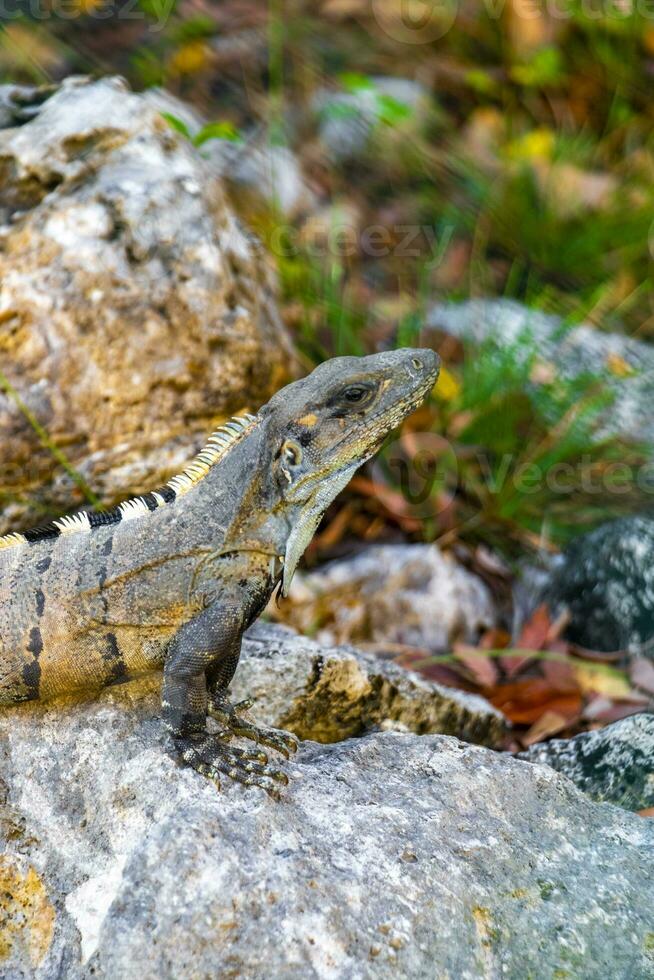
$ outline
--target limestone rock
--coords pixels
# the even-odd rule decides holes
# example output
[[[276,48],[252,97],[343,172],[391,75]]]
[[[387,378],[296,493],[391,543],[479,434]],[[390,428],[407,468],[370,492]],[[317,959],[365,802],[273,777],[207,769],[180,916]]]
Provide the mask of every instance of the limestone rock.
[[[238,700],[251,696],[255,698],[257,716],[266,724],[289,729],[302,738],[323,742],[333,742],[359,735],[378,727],[425,733],[439,733],[455,735],[464,740],[493,747],[501,747],[506,721],[484,698],[440,685],[371,654],[351,647],[322,646],[285,628],[259,622],[248,631],[242,659],[232,685],[233,697]]]
[[[436,651],[448,650],[454,641],[475,642],[482,631],[496,625],[497,615],[489,590],[481,580],[459,565],[451,555],[442,553],[434,544],[372,546],[350,559],[334,561],[315,571],[296,575],[287,601],[271,609],[272,613],[305,633],[315,630],[317,638],[324,643],[346,642],[359,643],[371,642],[392,649],[393,645],[404,644]]]
[[[215,140],[207,145],[207,151],[224,178],[233,198],[244,213],[256,216],[263,208],[275,212],[290,220],[311,212],[317,205],[317,198],[305,179],[300,163],[293,150],[286,146],[270,144],[263,138],[255,136],[243,144],[222,140]],[[271,238],[272,248],[281,247],[284,241],[273,234]]]
[[[292,780],[277,804],[259,791],[228,783],[221,791],[191,770],[178,768],[166,753],[152,693],[132,684],[89,702],[17,708],[0,715],[0,755],[6,798],[1,810],[4,853],[0,861],[3,976],[36,980],[98,980],[233,976],[257,980],[411,978],[573,977],[588,980],[645,980],[654,974],[654,823],[610,806],[593,803],[549,767],[533,765],[446,737],[385,732],[326,746],[305,742],[287,770]]]
[[[326,152],[334,161],[343,161],[358,157],[368,146],[375,130],[383,121],[385,107],[390,99],[390,105],[406,109],[409,115],[408,128],[422,123],[430,108],[429,94],[421,84],[412,80],[387,76],[376,76],[369,79],[369,84],[350,91],[319,90],[314,96],[312,107],[320,122],[320,138]],[[396,123],[393,128],[400,130],[400,138],[405,140],[407,127]]]
[[[598,802],[610,802],[629,809],[638,810],[654,807],[654,714],[642,713],[621,720],[602,729],[581,734],[566,740],[552,740],[546,743],[533,745],[519,756],[533,762],[546,764],[570,778],[578,788]]]
[[[566,377],[574,377],[586,372],[601,376],[613,393],[614,399],[604,425],[607,433],[654,445],[654,417],[651,411],[651,396],[654,373],[654,346],[625,336],[601,331],[583,323],[567,331],[561,318],[531,309],[515,301],[503,298],[434,305],[427,318],[427,329],[437,329],[456,337],[478,343],[490,337],[507,344],[516,343],[527,329],[538,344],[544,361],[552,364]]]
[[[28,121],[0,130],[0,349],[3,371],[20,399],[105,503],[153,488],[185,465],[218,419],[245,407],[256,408],[284,381],[293,356],[275,303],[274,284],[263,249],[241,226],[227,203],[219,171],[161,117],[162,100],[131,93],[119,79],[70,78],[48,97],[40,93]],[[0,438],[4,447],[0,480],[5,494],[16,501],[0,518],[0,534],[11,524],[33,524],[37,515],[24,500],[40,493],[39,518],[68,509],[81,498],[48,449],[44,449],[15,398],[0,393]]]

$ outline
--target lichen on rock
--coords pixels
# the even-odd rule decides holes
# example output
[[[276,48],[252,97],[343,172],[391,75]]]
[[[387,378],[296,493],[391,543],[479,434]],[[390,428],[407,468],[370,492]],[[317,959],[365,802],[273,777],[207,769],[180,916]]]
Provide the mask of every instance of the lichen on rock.
[[[375,729],[397,729],[421,734],[436,733],[450,734],[474,743],[500,748],[507,725],[502,715],[483,698],[434,683],[389,662],[351,647],[322,646],[288,630],[260,623],[247,632],[242,660],[232,686],[235,698],[255,697],[257,714],[264,723],[287,728],[302,738],[328,743],[363,734]]]
[[[654,807],[654,713],[639,713],[616,722],[602,729],[582,733],[570,739],[557,739],[532,746],[519,756],[529,761],[546,764],[571,779],[576,786],[596,801],[614,803],[627,809],[642,810]]]

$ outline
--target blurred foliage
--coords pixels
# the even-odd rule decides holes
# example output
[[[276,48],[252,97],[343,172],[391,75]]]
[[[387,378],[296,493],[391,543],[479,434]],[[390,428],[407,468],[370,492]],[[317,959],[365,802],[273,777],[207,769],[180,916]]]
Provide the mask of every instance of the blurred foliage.
[[[459,389],[452,398],[443,397],[435,427],[450,438],[458,459],[459,517],[464,526],[473,527],[476,539],[492,542],[500,551],[520,550],[526,545],[561,545],[588,526],[642,506],[644,496],[635,491],[634,472],[647,460],[647,449],[602,434],[613,398],[600,377],[587,373],[566,377],[543,360],[535,341],[526,331],[514,344],[500,345],[492,338],[464,360]]]
[[[160,84],[192,103],[211,121],[194,137],[174,115],[167,121],[197,146],[214,139],[244,142],[260,133],[293,149],[315,200],[315,211],[284,218],[274,206],[245,214],[277,258],[284,312],[307,366],[325,357],[424,342],[422,323],[432,301],[506,295],[574,322],[585,318],[599,328],[653,337],[654,166],[652,80],[654,73],[654,15],[647,6],[610,2],[592,7],[578,0],[554,8],[522,1],[420,5],[423,19],[403,20],[403,0],[269,0],[223,0],[138,0],[69,0],[64,18],[56,0],[39,0],[40,6],[24,4],[0,28],[0,78],[5,81],[51,81],[73,72],[122,72],[136,88]],[[599,422],[609,400],[600,377],[548,378],[529,336],[504,350],[491,343],[471,356],[450,355],[435,398],[410,426],[444,434],[451,448],[439,462],[457,468],[455,502],[444,508],[435,489],[433,512],[416,522],[397,501],[403,490],[385,462],[372,483],[383,495],[376,501],[360,487],[346,498],[351,532],[367,538],[394,533],[394,523],[408,536],[485,540],[512,553],[527,544],[560,544],[581,527],[642,503],[632,492],[610,493],[616,460],[637,465],[643,450],[602,439]],[[321,124],[362,120],[358,97],[367,100],[368,141],[356,155],[340,157],[319,141]],[[554,469],[570,464],[579,480],[567,493],[527,485],[525,474]],[[384,90],[380,76],[417,82],[421,96],[412,104]],[[365,233],[372,228],[385,229],[384,248],[366,247]],[[314,98],[330,90],[340,97],[312,108]],[[608,491],[599,495],[582,489],[596,478]]]

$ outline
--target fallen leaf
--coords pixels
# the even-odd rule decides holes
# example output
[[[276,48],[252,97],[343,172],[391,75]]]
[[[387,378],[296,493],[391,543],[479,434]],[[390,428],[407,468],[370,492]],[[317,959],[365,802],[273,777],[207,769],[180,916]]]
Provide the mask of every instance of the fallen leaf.
[[[484,632],[479,643],[479,647],[484,650],[497,650],[507,648],[510,642],[510,634],[505,630],[498,628],[491,628]]]
[[[453,651],[454,655],[468,670],[477,684],[481,687],[492,687],[498,682],[499,674],[497,666],[492,657],[486,652],[478,648],[462,644],[456,644]]]
[[[642,817],[650,817],[648,818],[654,817],[654,807],[650,807],[635,812]]]
[[[169,71],[173,74],[185,75],[196,74],[205,68],[208,64],[210,53],[210,49],[204,41],[194,40],[182,45],[171,57],[169,63]]]
[[[442,365],[439,378],[433,390],[435,395],[443,401],[453,401],[460,393],[461,387],[460,383],[454,375]]]
[[[314,550],[322,550],[334,547],[340,542],[347,531],[351,520],[354,509],[352,502],[348,502],[341,508],[330,522],[314,539]]]
[[[538,651],[542,649],[546,642],[552,625],[548,607],[543,604],[537,608],[524,626],[516,643],[516,647],[522,650],[531,650]],[[506,655],[501,658],[501,666],[509,677],[515,676],[532,658],[528,655],[523,654],[515,656]]]
[[[577,684],[583,693],[594,693],[602,695],[613,700],[618,700],[628,698],[632,692],[629,682],[625,676],[612,669],[608,668],[601,664],[595,664],[588,662],[574,664],[572,668]]]
[[[551,685],[557,689],[564,689],[574,685],[575,677],[573,664],[568,660],[557,660],[544,660],[540,662],[540,666],[543,676]]]
[[[636,373],[633,367],[623,358],[619,354],[612,353],[607,356],[606,362],[609,372],[615,376],[624,378],[632,375]]]
[[[560,732],[569,726],[569,722],[567,718],[555,711],[548,710],[541,716],[521,738],[522,743],[526,747],[536,743],[544,741],[551,736]]]
[[[392,489],[384,484],[363,476],[356,476],[351,481],[350,488],[364,496],[378,500],[384,507],[401,525],[407,531],[415,531],[421,529],[421,521],[412,516],[410,506],[401,493]]]
[[[572,683],[562,685],[559,690],[543,678],[531,677],[498,686],[487,695],[492,704],[504,713],[513,723],[532,725],[536,722],[547,712],[553,712],[562,715],[569,723],[579,716],[582,706],[581,691]]]
[[[635,659],[630,668],[630,678],[633,684],[645,691],[654,695],[654,665],[651,661],[644,658]]]
[[[550,159],[555,143],[555,135],[553,131],[544,127],[539,127],[515,139],[506,146],[506,153],[509,159],[517,161],[540,159]]]

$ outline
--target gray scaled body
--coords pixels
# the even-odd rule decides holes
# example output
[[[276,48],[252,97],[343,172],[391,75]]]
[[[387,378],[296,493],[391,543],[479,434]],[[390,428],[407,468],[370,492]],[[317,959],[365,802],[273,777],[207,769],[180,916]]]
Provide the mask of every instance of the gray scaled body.
[[[230,734],[241,734],[288,754],[296,745],[289,734],[254,727],[225,696],[238,662],[242,633],[262,611],[278,584],[284,591],[325,510],[359,466],[376,452],[389,432],[421,403],[436,382],[440,363],[432,350],[401,350],[357,358],[335,358],[320,365],[309,376],[282,389],[256,415],[237,419],[218,430],[188,468],[164,487],[124,503],[111,511],[66,516],[41,529],[0,537],[0,704],[10,704],[77,691],[90,691],[163,668],[162,706],[164,718],[182,760],[216,780],[221,772],[272,791],[286,777],[268,765],[264,751],[240,749],[227,744]],[[219,736],[206,731],[207,714],[215,716],[223,726]]]

